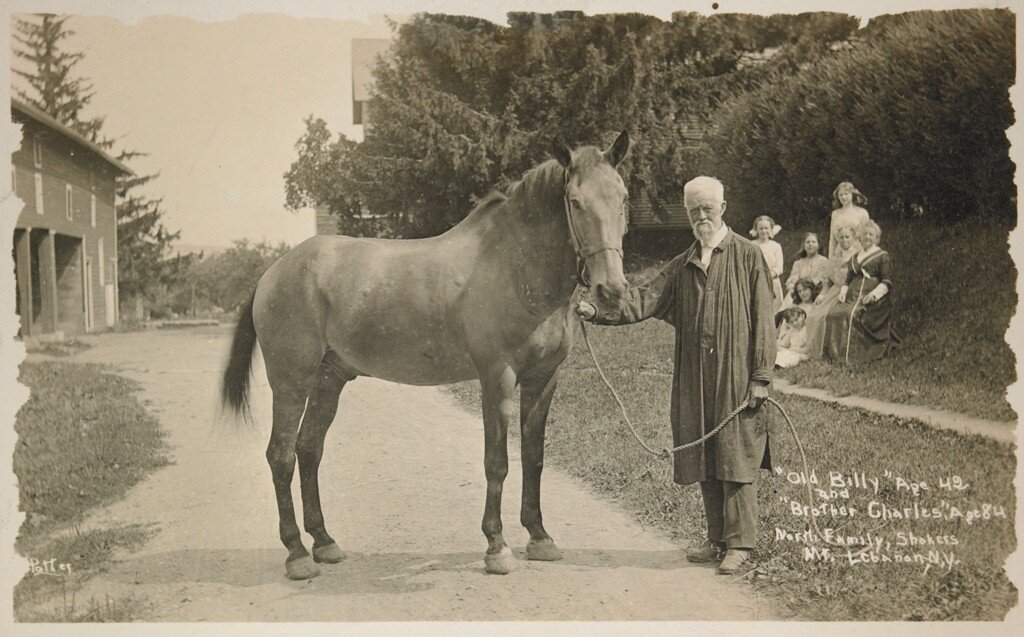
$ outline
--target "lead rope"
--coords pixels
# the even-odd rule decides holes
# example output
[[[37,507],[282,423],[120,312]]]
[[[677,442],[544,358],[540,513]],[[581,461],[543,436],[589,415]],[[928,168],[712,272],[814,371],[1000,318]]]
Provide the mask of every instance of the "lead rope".
[[[619,408],[622,416],[634,438],[646,452],[664,459],[670,459],[674,453],[702,444],[717,434],[747,406],[743,403],[735,409],[719,424],[712,430],[695,441],[674,447],[658,450],[650,446],[641,438],[631,420],[617,392],[604,373],[597,358],[588,334],[586,323],[581,319],[580,323],[585,343],[603,384],[608,388]],[[805,450],[789,415],[778,401],[769,396],[766,401],[777,409],[786,422],[799,451],[804,470],[804,476],[810,475],[809,466],[806,456]],[[818,536],[825,542],[826,535],[819,529],[815,516],[808,516],[810,522]],[[814,494],[809,482],[804,480],[809,503],[813,502]]]

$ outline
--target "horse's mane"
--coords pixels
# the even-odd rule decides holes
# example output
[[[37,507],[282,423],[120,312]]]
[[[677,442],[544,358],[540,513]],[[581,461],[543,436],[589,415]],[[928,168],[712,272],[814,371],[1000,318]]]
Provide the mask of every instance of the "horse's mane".
[[[565,170],[557,160],[550,159],[524,172],[521,179],[511,184],[503,191],[495,189],[478,201],[467,217],[480,214],[485,214],[503,207],[503,204],[518,203],[525,199],[535,199],[555,195],[561,200],[565,181]],[[573,163],[572,168],[574,172],[585,172],[605,161],[603,153],[596,147],[588,146],[579,149],[573,153]]]

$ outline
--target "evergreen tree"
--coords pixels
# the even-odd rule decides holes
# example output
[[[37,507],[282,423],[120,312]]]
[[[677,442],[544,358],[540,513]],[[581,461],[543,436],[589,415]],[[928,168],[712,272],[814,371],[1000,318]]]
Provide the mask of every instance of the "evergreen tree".
[[[519,177],[525,169],[547,158],[547,150],[556,138],[571,144],[608,145],[622,129],[628,129],[634,145],[622,169],[632,193],[645,192],[656,204],[677,198],[683,183],[694,175],[698,148],[692,133],[708,128],[715,109],[733,95],[797,69],[807,61],[828,54],[828,43],[848,37],[858,27],[856,18],[837,14],[770,16],[676,14],[670,22],[638,14],[584,15],[570,12],[546,16],[519,13],[509,17],[512,26],[504,27],[476,18],[423,14],[398,27],[391,51],[375,68],[370,107],[374,124],[366,130],[365,141],[338,154],[324,173],[376,215],[385,216],[397,235],[411,237],[435,235],[460,221],[478,197]],[[320,147],[300,144],[298,165],[315,166]],[[749,58],[767,49],[775,53],[753,64]],[[299,184],[290,174],[285,185]]]
[[[94,94],[91,82],[75,75],[74,68],[84,57],[84,52],[68,52],[64,47],[66,39],[75,33],[66,26],[70,16],[57,16],[50,14],[38,14],[30,18],[18,18],[15,23],[15,56],[27,62],[29,68],[13,70],[28,83],[28,89],[17,89],[19,96],[109,152],[117,141],[103,135],[104,117],[84,118],[84,112]],[[162,200],[139,193],[140,188],[157,178],[158,174],[140,176],[128,175],[118,177],[116,212],[118,228],[118,279],[121,296],[125,298],[146,297],[150,299],[178,279],[183,269],[167,257],[172,243],[180,237],[180,232],[170,233],[163,224]],[[125,163],[145,154],[134,150],[120,152],[118,159]]]
[[[17,88],[16,92],[20,97],[92,141],[99,143],[99,135],[103,122],[103,117],[83,119],[82,112],[88,105],[94,95],[93,85],[87,79],[73,76],[75,67],[84,57],[83,52],[69,52],[64,49],[64,40],[75,33],[65,26],[70,16],[58,16],[51,14],[37,14],[37,20],[16,18],[14,38],[20,46],[14,49],[15,57],[27,61],[29,69],[13,69],[14,73],[24,79],[31,90]]]

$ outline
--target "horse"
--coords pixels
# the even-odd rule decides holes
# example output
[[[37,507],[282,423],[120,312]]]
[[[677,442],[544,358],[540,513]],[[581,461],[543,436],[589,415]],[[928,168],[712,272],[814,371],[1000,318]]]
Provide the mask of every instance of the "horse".
[[[625,130],[606,151],[589,145],[573,150],[561,143],[555,144],[552,158],[529,170],[503,193],[494,192],[480,201],[462,221],[440,236],[408,240],[316,235],[287,252],[265,272],[240,314],[223,377],[221,396],[225,408],[248,417],[247,393],[256,342],[260,345],[273,398],[273,422],[267,453],[278,505],[280,538],[288,552],[285,575],[294,580],[318,576],[320,563],[337,563],[346,556],[326,530],[317,483],[326,432],[334,420],[343,387],[361,375],[411,385],[438,385],[480,379],[485,443],[484,463],[487,485],[482,530],[489,544],[484,557],[487,573],[507,574],[518,566],[502,535],[501,504],[503,483],[508,471],[507,430],[513,415],[515,389],[519,386],[523,481],[521,519],[530,536],[526,549],[528,560],[561,560],[560,550],[543,527],[540,504],[545,428],[559,367],[572,345],[574,322],[571,300],[582,282],[592,290],[602,312],[618,310],[627,286],[622,264],[627,190],[616,168],[630,146]],[[296,458],[300,476],[304,529],[313,539],[311,557],[297,526],[291,490]]]

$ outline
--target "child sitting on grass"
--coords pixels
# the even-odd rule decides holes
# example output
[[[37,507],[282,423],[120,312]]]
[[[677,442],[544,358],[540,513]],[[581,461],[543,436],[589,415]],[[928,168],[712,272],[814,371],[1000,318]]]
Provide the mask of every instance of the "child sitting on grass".
[[[806,327],[806,312],[800,306],[793,306],[782,312],[783,324],[777,340],[777,350],[776,367],[786,368],[794,366],[808,358]]]

